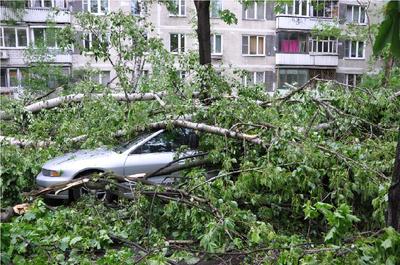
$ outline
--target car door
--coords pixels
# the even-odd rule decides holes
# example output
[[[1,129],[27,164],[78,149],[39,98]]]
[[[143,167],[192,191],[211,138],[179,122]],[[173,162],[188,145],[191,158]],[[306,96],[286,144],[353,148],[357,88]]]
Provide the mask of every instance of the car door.
[[[163,131],[147,141],[137,148],[130,153],[127,157],[125,161],[124,168],[124,174],[125,176],[142,173],[150,173],[164,166],[173,161],[175,155],[173,141],[170,137],[167,132]]]

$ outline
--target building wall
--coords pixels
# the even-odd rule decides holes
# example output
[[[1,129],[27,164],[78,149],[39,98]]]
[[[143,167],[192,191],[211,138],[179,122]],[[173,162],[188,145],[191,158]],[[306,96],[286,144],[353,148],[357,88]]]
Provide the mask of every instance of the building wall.
[[[375,71],[379,63],[370,64],[369,59],[372,53],[370,45],[366,46],[364,59],[348,58],[341,56],[340,52],[336,55],[325,57],[310,55],[305,56],[296,54],[282,55],[277,54],[277,32],[293,30],[307,32],[315,25],[322,22],[338,23],[341,28],[345,28],[346,24],[341,23],[347,9],[340,7],[345,4],[358,5],[358,0],[339,0],[339,7],[339,13],[331,19],[325,19],[305,17],[276,15],[272,12],[273,8],[272,3],[267,0],[266,20],[249,20],[244,17],[243,9],[239,1],[227,0],[222,0],[222,9],[228,9],[235,14],[238,20],[238,24],[228,25],[219,18],[211,18],[211,33],[221,34],[223,38],[223,51],[222,56],[213,56],[213,63],[216,68],[242,69],[251,72],[266,72],[265,82],[268,82],[267,90],[277,89],[276,78],[280,69],[287,68],[297,69],[328,68],[335,70],[340,81],[344,81],[343,76],[347,74],[358,74]],[[147,8],[148,19],[155,27],[154,34],[161,38],[166,48],[170,49],[170,33],[182,33],[186,35],[185,45],[187,50],[197,50],[197,39],[194,31],[196,15],[194,4],[192,0],[186,0],[186,16],[175,16],[170,14],[166,6],[155,1]],[[73,70],[88,66],[111,72],[110,79],[116,75],[109,62],[96,61],[88,54],[81,54],[71,51],[63,54],[55,53],[55,63],[70,66]],[[242,55],[242,35],[254,35],[265,36],[265,55],[259,56]],[[33,27],[46,25],[46,20],[49,16],[49,10],[44,8],[29,8],[18,26],[27,26],[30,33],[28,38],[31,39],[31,31]],[[74,13],[82,11],[82,0],[68,0],[68,12],[61,12],[52,18],[58,26],[73,25],[78,31],[79,28],[74,17]],[[24,49],[17,48],[13,49],[1,47],[7,53],[8,59],[1,59],[2,67],[27,67],[23,54]],[[125,14],[131,14],[133,0],[109,0],[109,12],[122,10]],[[369,3],[369,19],[372,24],[380,21],[382,8],[384,0],[374,0]],[[339,39],[338,50],[343,49],[344,41]],[[2,18],[6,11],[5,7],[0,7]]]

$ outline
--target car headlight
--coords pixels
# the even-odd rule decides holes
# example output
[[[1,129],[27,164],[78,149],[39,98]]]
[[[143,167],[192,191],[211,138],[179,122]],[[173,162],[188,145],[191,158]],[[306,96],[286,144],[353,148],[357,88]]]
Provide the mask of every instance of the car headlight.
[[[42,170],[42,174],[45,176],[53,177],[57,177],[61,176],[62,172],[62,171],[53,170],[43,169]]]
[[[61,171],[51,170],[50,172],[50,176],[53,177],[57,177],[61,176]]]

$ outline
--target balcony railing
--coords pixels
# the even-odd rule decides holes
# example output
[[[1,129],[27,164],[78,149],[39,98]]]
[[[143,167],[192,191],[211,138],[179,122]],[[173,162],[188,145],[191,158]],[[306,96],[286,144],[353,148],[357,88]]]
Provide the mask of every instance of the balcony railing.
[[[15,12],[11,9],[0,5],[0,11],[1,17],[7,20],[11,20],[29,22],[45,22],[50,21],[58,23],[71,23],[71,17],[69,12],[67,9],[63,9],[56,11],[52,9],[46,8],[27,8],[20,12]]]
[[[301,16],[281,15],[280,15],[276,17],[276,27],[277,29],[306,30],[310,30],[319,25],[322,23],[333,26],[337,23],[331,18],[317,17]]]
[[[337,66],[338,64],[338,55],[332,54],[303,54],[283,53],[276,53],[276,64],[279,65],[286,65],[309,66]]]

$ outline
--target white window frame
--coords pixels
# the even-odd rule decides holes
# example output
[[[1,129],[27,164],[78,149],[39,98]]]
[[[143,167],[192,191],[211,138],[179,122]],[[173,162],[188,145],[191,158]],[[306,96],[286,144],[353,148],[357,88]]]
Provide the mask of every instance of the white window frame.
[[[349,40],[345,41],[345,49],[348,42],[349,44],[348,54],[345,54],[344,58],[349,59],[353,59],[357,60],[361,59],[365,59],[365,50],[366,46],[365,41],[354,41]],[[356,57],[351,57],[352,51],[352,42],[356,42]],[[358,51],[360,46],[360,42],[364,43],[363,44],[363,52],[362,57],[359,57],[358,55]]]
[[[110,76],[110,81],[111,79],[111,71],[109,70],[100,70],[99,72],[95,73],[95,76],[93,76],[89,79],[92,81],[100,85],[103,85],[102,80],[103,82],[103,75],[107,72],[108,72]],[[92,79],[97,79],[95,80]],[[105,83],[104,85],[106,85]]]
[[[36,29],[40,28],[45,29],[44,34],[45,43],[46,41],[47,43],[46,30],[47,29],[62,29],[62,27],[60,26],[54,27],[38,26],[33,26],[35,27],[31,27],[31,36],[32,44],[35,45],[35,42],[34,29]],[[57,40],[55,40],[55,46],[53,47],[46,47],[49,49],[56,49],[60,48],[58,46]]]
[[[106,0],[107,4],[106,12],[103,12],[101,9],[101,5],[103,1],[104,0],[82,0],[82,10],[83,10],[92,14],[99,15],[103,15],[109,13],[110,7],[110,0]],[[93,12],[91,9],[91,2],[93,1],[97,1],[97,12]],[[85,10],[85,5],[87,5],[87,10]]]
[[[314,14],[311,16],[310,11],[311,11],[311,7],[313,9],[312,11],[316,13],[317,14],[319,10],[314,10],[313,7],[309,1],[308,6],[309,4],[308,10],[309,14],[311,17],[325,18],[332,18],[333,14],[332,13],[334,5],[332,0],[331,2],[330,0],[331,7],[330,5],[331,11],[330,17],[325,15],[326,13],[324,8],[324,16],[322,16],[314,15]],[[327,3],[323,0],[317,0],[319,5],[319,2],[325,2],[325,4]]]
[[[91,49],[92,47],[93,36],[92,32],[88,32],[90,33],[83,33],[84,37],[82,41],[82,47],[85,49]],[[85,47],[86,37],[86,35],[89,39],[89,47]]]
[[[355,23],[361,25],[366,25],[367,23],[367,11],[365,6],[359,5],[347,5],[346,8],[346,23],[351,24],[351,23]],[[352,11],[351,12],[351,21],[348,21],[347,18],[347,11],[348,7],[351,7]],[[357,7],[358,9],[358,17],[356,21],[354,21],[354,11]],[[365,22],[361,23],[361,19],[362,9],[364,9],[364,21]]]
[[[9,26],[3,27],[4,26],[0,27],[0,33],[2,37],[2,39],[0,45],[1,49],[26,49],[29,45],[30,41],[29,43],[30,38],[29,37],[29,33],[28,28],[22,27],[7,27]],[[4,29],[6,28],[10,28],[14,29],[15,33],[15,41],[16,45],[11,47],[6,47],[5,44],[5,40]],[[17,32],[17,29],[25,29],[26,35],[27,45],[25,46],[19,46],[19,40]]]
[[[257,18],[257,17],[259,6],[259,2],[255,0],[254,2],[249,5],[254,5],[254,13],[255,17],[253,18],[249,18],[248,15],[248,6],[245,10],[245,15],[243,19],[246,20],[266,20],[266,0],[264,0],[262,5],[264,9],[263,14],[264,14],[262,19]]]
[[[40,0],[41,6],[39,7],[35,7],[34,4],[36,0],[30,0],[30,6],[33,8],[51,8],[55,7],[55,3],[54,0],[51,0],[51,7],[45,7],[44,4],[45,0]]]
[[[187,5],[186,0],[171,0],[174,1],[177,8],[177,12],[176,14],[171,12],[169,14],[170,17],[186,17],[186,7]]]
[[[302,5],[305,4],[306,4],[307,8],[306,9],[306,14],[300,14],[300,11],[297,15],[295,12],[295,2],[298,0],[292,0],[292,11],[293,12],[289,13],[289,6],[286,4],[285,3],[284,11],[283,15],[295,16],[308,17],[310,12],[310,0],[303,0],[300,2],[299,11],[302,10]]]
[[[212,16],[212,9],[213,5],[212,7],[214,1],[216,1],[219,6],[220,7],[218,11],[222,11],[223,9],[223,0],[211,0],[210,3],[210,18],[213,19],[219,19],[220,17],[219,13],[217,16]]]
[[[263,84],[265,85],[266,81],[265,71],[248,71],[246,75],[245,75],[243,80],[244,82],[244,86],[252,85],[256,85]],[[263,82],[259,83],[257,83],[257,73],[262,73],[263,77]],[[252,81],[249,85],[248,75],[252,75]]]
[[[345,82],[346,86],[355,87],[356,87],[360,84],[357,83],[357,77],[360,77],[361,79],[361,74],[345,74]],[[349,77],[352,76],[353,78],[353,84],[349,84]]]
[[[222,55],[223,53],[223,35],[221,34],[215,33],[217,34],[212,34],[211,39],[210,37],[211,45],[211,55]],[[221,52],[217,52],[215,51],[216,45],[216,36],[220,36],[221,40]]]
[[[10,88],[17,88],[22,87],[22,74],[20,68],[8,68],[6,69],[7,81],[7,87]],[[17,79],[18,85],[16,86],[11,86],[10,70],[17,70]]]
[[[266,46],[265,40],[265,36],[263,35],[242,35],[242,56],[265,56],[265,44]],[[250,37],[257,37],[256,39],[257,53],[255,54],[250,54]],[[248,54],[243,54],[243,37],[247,37]],[[261,54],[258,53],[259,49],[259,39],[262,38],[263,38],[263,53]]]
[[[184,33],[170,33],[169,36],[169,51],[173,54],[177,54],[184,53],[186,50],[186,42],[187,44],[186,38],[186,34]],[[178,49],[175,53],[175,51],[171,51],[171,35],[176,35],[174,34],[178,35]],[[184,48],[182,51],[182,44],[181,42],[182,36],[183,34],[184,42]]]
[[[318,37],[316,38],[309,37],[309,53],[312,54],[338,54],[338,40],[335,38],[328,37],[327,39],[322,39],[321,41]],[[328,52],[320,51],[318,49],[319,43],[322,43],[322,49],[324,49],[324,44],[327,43],[328,43]],[[332,50],[331,51],[331,46],[334,49]]]

